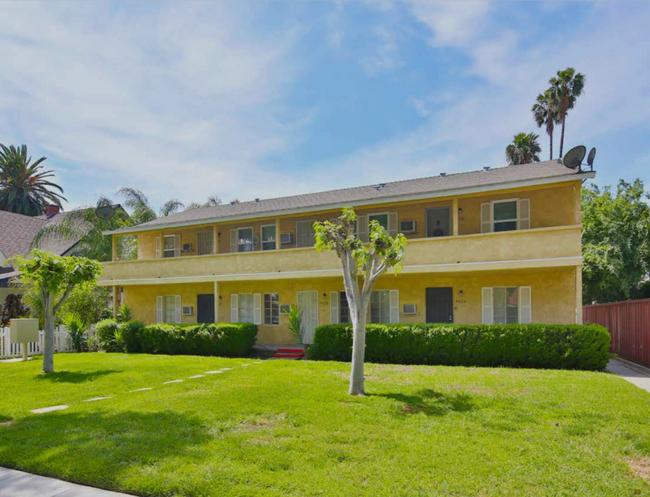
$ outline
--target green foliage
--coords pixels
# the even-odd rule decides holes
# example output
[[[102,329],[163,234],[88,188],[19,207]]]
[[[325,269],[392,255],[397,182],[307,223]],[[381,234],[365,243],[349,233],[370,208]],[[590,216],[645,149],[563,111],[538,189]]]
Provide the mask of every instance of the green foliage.
[[[506,158],[508,161],[509,165],[518,165],[541,161],[538,154],[542,151],[538,141],[539,136],[532,132],[528,134],[522,132],[514,136],[513,141],[506,149]]]
[[[89,326],[103,319],[109,318],[112,314],[109,308],[109,304],[111,297],[111,289],[107,287],[100,287],[93,283],[85,283],[73,289],[69,297],[61,308],[61,314],[73,313],[78,314],[83,321]]]
[[[146,353],[200,355],[235,357],[247,356],[255,343],[258,329],[256,325],[249,323],[218,323],[216,324],[202,324],[185,326],[172,324],[158,324],[146,326],[141,330],[139,340],[139,351]]]
[[[608,186],[602,190],[594,185],[588,185],[582,189],[583,299],[585,303],[617,301],[644,296],[644,285],[650,274],[650,208],[646,202],[650,195],[644,192],[644,183],[638,179],[631,183],[620,180],[615,195]]]
[[[302,343],[302,310],[297,306],[291,305],[288,311],[285,311],[285,315],[287,316],[288,320],[288,325],[291,332],[293,336],[297,343]]]
[[[117,309],[117,318],[118,322],[122,322],[131,321],[134,319],[134,309],[126,303],[124,303]]]
[[[478,325],[413,324],[373,324],[366,327],[366,361],[382,363],[478,366],[498,366],[536,368],[602,370],[610,358],[610,335],[606,329],[597,325],[548,325],[542,324]],[[318,360],[332,360],[349,361],[351,357],[352,337],[352,327],[346,324],[321,326],[316,329],[314,341],[310,349],[310,358]]]
[[[102,349],[108,352],[113,352],[119,350],[119,344],[116,338],[116,333],[118,329],[118,323],[113,319],[106,319],[99,322],[95,325],[97,339],[101,348]]]
[[[63,326],[67,329],[68,333],[67,339],[69,344],[76,352],[81,352],[85,350],[86,340],[85,333],[88,325],[78,313],[70,312],[63,317],[62,322]]]
[[[127,321],[119,322],[115,333],[116,341],[119,350],[130,353],[137,353],[142,351],[141,348],[142,333],[146,325],[140,321],[134,320],[129,320]]]
[[[549,152],[549,159],[552,160],[553,156],[553,139],[554,125],[558,123],[559,115],[559,97],[555,88],[551,87],[542,94],[538,94],[537,101],[532,108],[532,110],[536,124],[540,127],[545,126],[546,131],[549,136],[550,143]]]
[[[44,156],[32,163],[27,154],[27,148],[25,144],[19,148],[14,146],[6,147],[0,143],[0,210],[31,216],[37,216],[44,213],[44,208],[48,203],[61,207],[61,200],[67,200],[62,196],[63,188],[47,179],[55,175],[50,171],[42,171],[42,162],[46,160]]]
[[[557,105],[558,121],[562,124],[559,156],[563,157],[563,150],[565,131],[566,116],[569,110],[574,108],[578,97],[583,94],[586,79],[584,75],[580,73],[576,73],[574,68],[569,67],[564,70],[557,71],[557,75],[549,80],[549,83],[557,101]]]

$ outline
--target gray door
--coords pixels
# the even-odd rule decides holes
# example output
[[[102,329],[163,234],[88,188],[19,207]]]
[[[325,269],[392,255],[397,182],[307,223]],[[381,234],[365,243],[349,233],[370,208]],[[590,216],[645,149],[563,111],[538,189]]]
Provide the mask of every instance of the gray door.
[[[440,207],[436,208],[427,209],[426,214],[426,236],[429,237],[450,236],[450,207]]]
[[[215,317],[214,294],[197,294],[197,323],[214,323]]]
[[[453,289],[450,287],[436,287],[434,288],[426,288],[426,323],[453,323]]]

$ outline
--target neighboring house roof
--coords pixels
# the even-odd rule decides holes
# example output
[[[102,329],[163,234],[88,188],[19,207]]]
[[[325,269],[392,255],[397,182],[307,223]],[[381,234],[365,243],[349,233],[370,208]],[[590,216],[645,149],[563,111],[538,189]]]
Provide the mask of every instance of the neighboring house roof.
[[[153,230],[160,228],[228,221],[246,218],[314,211],[319,209],[387,202],[394,200],[431,197],[460,194],[474,190],[478,191],[535,184],[550,183],[575,179],[578,174],[582,177],[593,177],[595,173],[582,173],[568,168],[555,160],[543,162],[490,169],[477,171],[436,176],[313,193],[193,209],[153,220],[135,227],[109,231],[104,234],[114,234]]]
[[[62,222],[68,213],[59,213],[50,217],[42,216],[32,217],[0,210],[0,250],[8,260],[15,256],[28,254],[32,247],[32,242],[41,229],[49,224]],[[79,240],[44,239],[39,244],[39,248],[59,255],[63,255],[75,246]],[[0,279],[4,280],[16,276],[17,272],[1,272]]]

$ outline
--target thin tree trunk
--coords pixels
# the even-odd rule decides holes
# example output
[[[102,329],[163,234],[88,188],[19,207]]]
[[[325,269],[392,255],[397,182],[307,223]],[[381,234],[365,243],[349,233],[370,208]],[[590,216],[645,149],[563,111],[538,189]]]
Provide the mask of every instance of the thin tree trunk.
[[[550,153],[549,160],[552,160],[553,158],[553,132],[549,133],[550,143]]]
[[[54,373],[54,364],[53,366],[54,358],[53,356],[54,352],[54,317],[52,296],[48,296],[44,306],[44,332],[43,355],[43,373]]]
[[[352,395],[365,395],[364,386],[364,362],[365,350],[366,328],[366,309],[360,309],[353,317],[353,336],[352,359],[349,394]]]
[[[565,132],[565,115],[562,119],[561,133],[560,148],[559,154],[559,158],[563,158],[563,148]]]

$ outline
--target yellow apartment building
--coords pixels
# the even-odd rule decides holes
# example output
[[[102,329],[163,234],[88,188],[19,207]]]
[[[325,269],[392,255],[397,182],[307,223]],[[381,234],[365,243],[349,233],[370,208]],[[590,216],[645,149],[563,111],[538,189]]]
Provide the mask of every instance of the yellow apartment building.
[[[114,288],[116,302],[125,302],[134,308],[136,317],[148,324],[159,322],[181,323],[252,322],[259,325],[258,345],[289,345],[293,343],[282,309],[295,303],[303,310],[304,342],[311,343],[316,325],[346,322],[349,316],[337,254],[314,250],[313,221],[335,218],[345,206],[353,206],[358,216],[358,235],[363,239],[368,237],[368,223],[375,219],[393,235],[401,231],[408,239],[403,267],[397,276],[390,272],[379,279],[370,304],[369,322],[530,323],[581,323],[581,184],[596,173],[571,170],[554,160],[540,163],[504,167],[300,195],[192,209],[130,228],[106,232],[113,237],[113,261],[106,263],[99,284]],[[118,260],[118,236],[138,236],[138,260]]]

